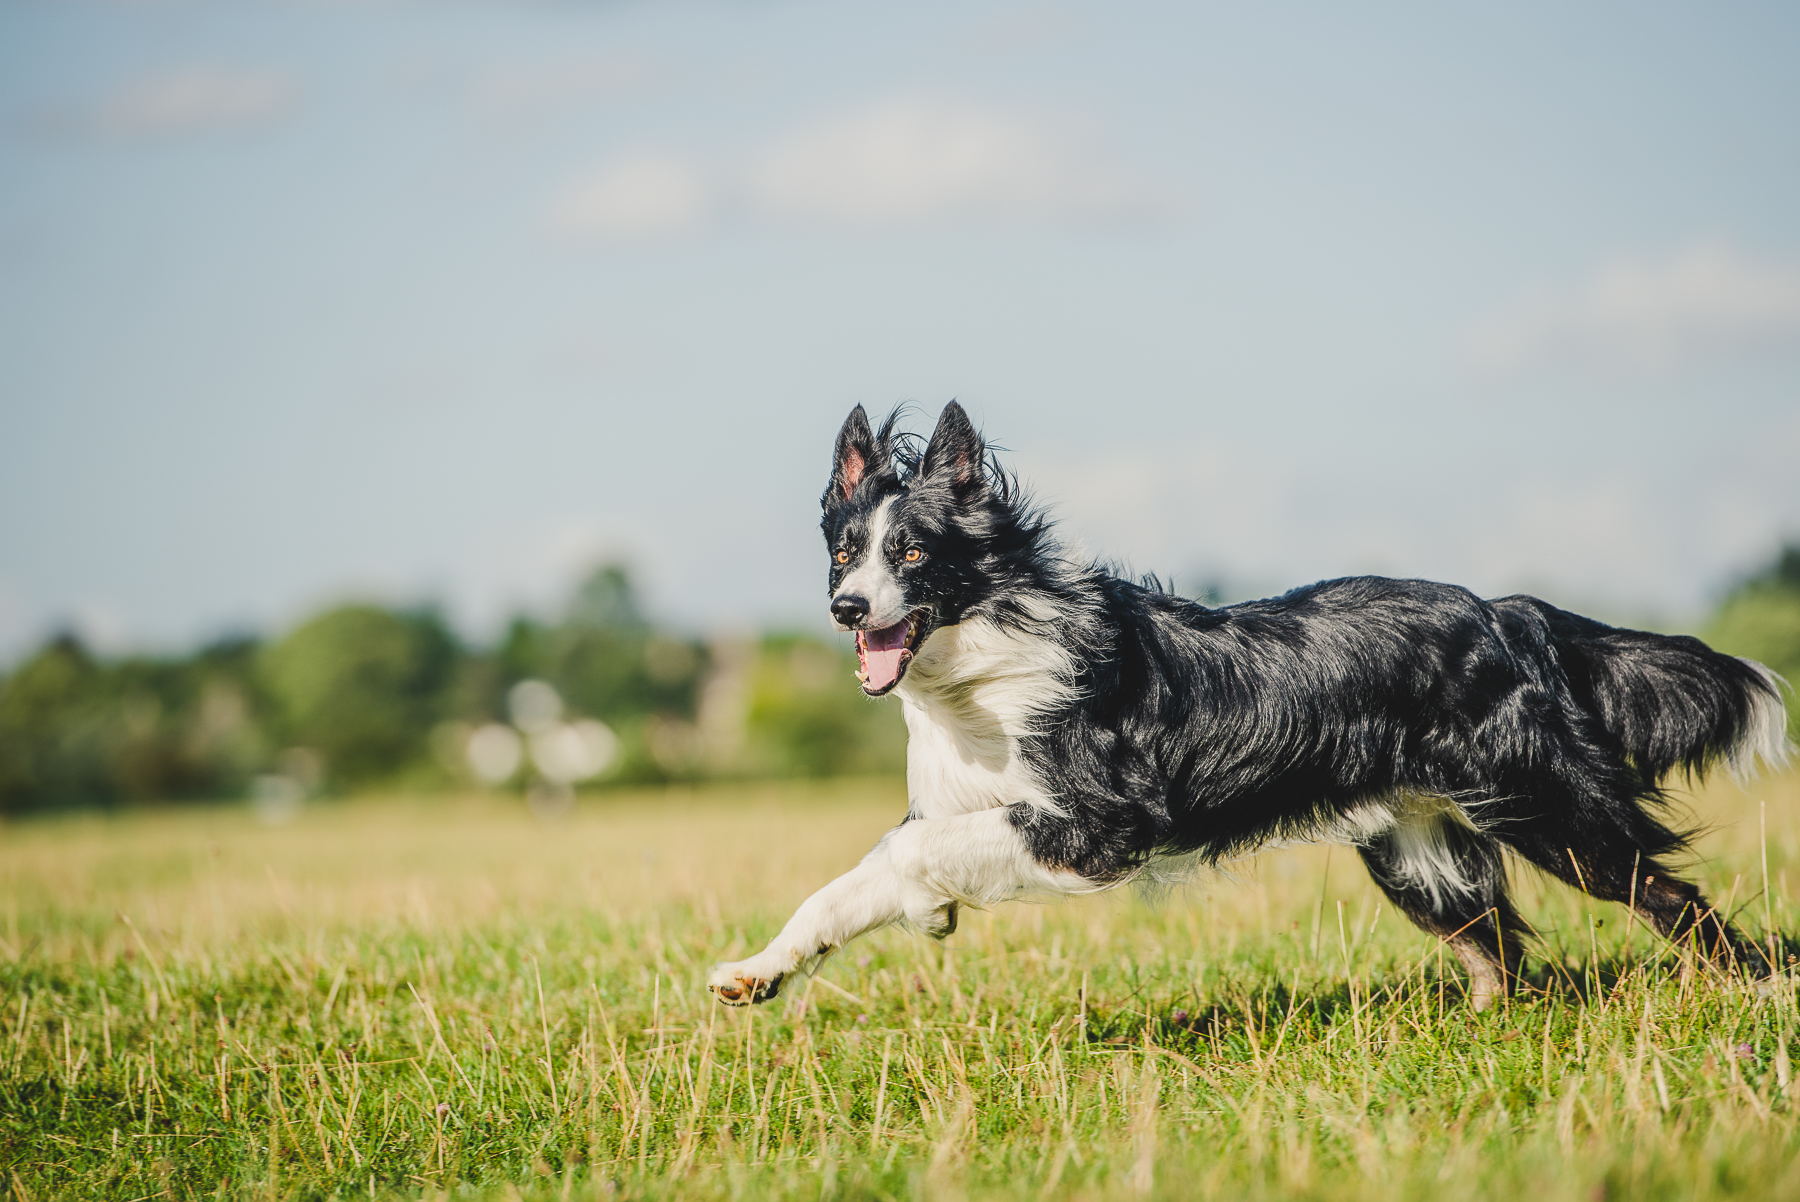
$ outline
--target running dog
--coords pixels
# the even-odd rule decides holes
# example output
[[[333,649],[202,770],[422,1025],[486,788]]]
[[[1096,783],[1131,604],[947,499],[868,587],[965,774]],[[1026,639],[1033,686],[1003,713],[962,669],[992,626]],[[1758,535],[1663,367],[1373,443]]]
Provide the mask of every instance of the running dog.
[[[1763,959],[1668,861],[1687,845],[1658,815],[1668,774],[1783,763],[1789,751],[1779,679],[1761,664],[1714,652],[1698,640],[1613,628],[1524,595],[1484,601],[1463,588],[1417,580],[1358,577],[1317,583],[1269,600],[1212,608],[1065,558],[1035,510],[954,401],[922,450],[889,419],[876,431],[859,405],[839,432],[821,522],[830,559],[830,616],[839,630],[854,632],[866,695],[898,694],[909,732],[907,816],[854,868],[810,897],[763,952],[714,969],[708,986],[726,1004],[765,1002],[857,936],[901,920],[938,938],[955,930],[959,907],[1111,889],[1169,855],[1218,864],[1275,841],[1330,840],[1354,844],[1378,886],[1416,925],[1448,942],[1471,978],[1468,996],[1479,1010],[1517,987],[1526,929],[1509,900],[1503,850],[1599,898],[1631,904],[1654,928],[1725,966]]]

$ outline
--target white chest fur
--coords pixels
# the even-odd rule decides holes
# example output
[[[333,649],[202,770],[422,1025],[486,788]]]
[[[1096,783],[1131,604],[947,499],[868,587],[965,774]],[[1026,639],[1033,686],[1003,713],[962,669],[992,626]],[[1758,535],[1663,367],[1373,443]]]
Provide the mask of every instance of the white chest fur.
[[[1069,697],[1070,659],[1062,646],[1044,637],[1004,629],[980,618],[935,630],[898,687],[909,732],[908,781],[911,812],[923,819],[941,818],[1020,803],[1056,810],[1057,805],[1031,764],[1021,756],[1021,740]]]

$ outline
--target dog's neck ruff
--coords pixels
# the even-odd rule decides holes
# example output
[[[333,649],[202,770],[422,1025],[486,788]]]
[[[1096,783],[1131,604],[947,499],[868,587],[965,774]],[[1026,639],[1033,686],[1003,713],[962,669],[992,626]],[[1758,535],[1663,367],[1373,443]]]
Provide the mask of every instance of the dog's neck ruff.
[[[917,653],[908,673],[895,690],[902,700],[909,733],[908,780],[911,813],[920,818],[933,818],[1022,803],[1057,812],[1057,802],[1022,752],[1022,740],[1042,727],[1046,716],[1066,706],[1073,696],[1074,659],[1065,645],[1043,634],[1002,626],[987,618],[975,617],[936,630]]]

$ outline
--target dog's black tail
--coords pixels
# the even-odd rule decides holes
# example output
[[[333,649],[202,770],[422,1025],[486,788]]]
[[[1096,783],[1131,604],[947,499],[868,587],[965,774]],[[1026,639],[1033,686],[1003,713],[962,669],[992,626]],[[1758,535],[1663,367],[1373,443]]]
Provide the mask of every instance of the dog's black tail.
[[[1769,768],[1782,766],[1791,755],[1781,679],[1760,663],[1719,653],[1694,637],[1661,635],[1612,627],[1559,610],[1548,615],[1572,687],[1590,700],[1605,729],[1619,740],[1635,767],[1652,786],[1676,769],[1694,778],[1721,764],[1742,779],[1753,773],[1759,756]]]

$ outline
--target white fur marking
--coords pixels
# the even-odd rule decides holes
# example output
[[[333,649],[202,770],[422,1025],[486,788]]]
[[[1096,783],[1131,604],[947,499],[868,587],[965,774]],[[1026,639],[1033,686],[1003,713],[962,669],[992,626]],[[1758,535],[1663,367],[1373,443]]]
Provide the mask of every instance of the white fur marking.
[[[892,626],[906,616],[908,611],[900,584],[887,562],[883,549],[891,523],[891,512],[896,499],[891,497],[882,502],[871,516],[866,543],[862,551],[862,558],[844,578],[834,596],[858,595],[868,603],[869,612],[864,624],[869,629],[881,629]]]
[[[1462,808],[1450,799],[1430,794],[1407,793],[1358,805],[1327,824],[1322,834],[1328,840],[1366,847],[1383,840],[1391,857],[1390,870],[1400,883],[1413,886],[1428,895],[1434,910],[1443,910],[1446,894],[1473,895],[1477,888],[1451,849],[1445,833],[1452,824],[1477,829]]]
[[[1003,628],[980,617],[937,629],[926,640],[896,690],[902,700],[909,734],[907,777],[912,813],[929,819],[1020,803],[1055,812],[1060,808],[1020,754],[1020,741],[1035,729],[1043,716],[1069,701],[1074,665],[1065,645],[1040,635]]]

